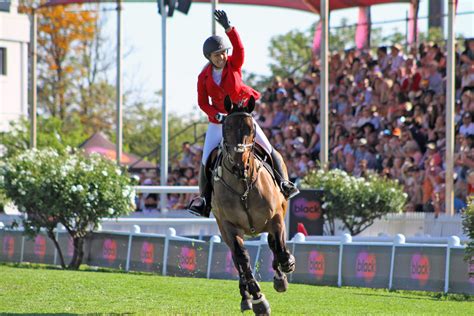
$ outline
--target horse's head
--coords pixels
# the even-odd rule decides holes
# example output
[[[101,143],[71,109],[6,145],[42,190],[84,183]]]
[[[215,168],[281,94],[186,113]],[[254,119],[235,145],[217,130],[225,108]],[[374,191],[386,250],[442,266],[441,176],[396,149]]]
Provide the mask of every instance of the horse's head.
[[[230,161],[238,171],[241,176],[243,176],[248,167],[256,136],[256,130],[254,121],[251,114],[255,107],[255,100],[253,96],[250,97],[247,106],[244,107],[242,102],[238,104],[233,104],[229,96],[226,96],[224,103],[225,108],[228,114],[223,123],[223,142],[227,156]]]

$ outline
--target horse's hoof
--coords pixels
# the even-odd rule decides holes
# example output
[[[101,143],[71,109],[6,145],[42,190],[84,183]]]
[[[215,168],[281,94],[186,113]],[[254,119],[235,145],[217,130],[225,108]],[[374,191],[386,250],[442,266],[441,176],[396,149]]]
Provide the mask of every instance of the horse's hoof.
[[[290,273],[294,272],[295,268],[295,258],[294,256],[290,254],[288,259],[286,263],[280,264],[280,269],[285,273]]]
[[[274,288],[277,292],[285,292],[288,288],[288,283],[287,278],[285,274],[282,274],[281,278],[276,276],[274,276],[273,284]]]
[[[271,313],[270,305],[263,294],[260,295],[262,296],[258,299],[252,299],[252,308],[255,315],[260,315],[264,316],[266,315],[270,315]]]
[[[242,313],[248,310],[252,310],[252,303],[251,299],[242,299],[241,304],[241,311]]]

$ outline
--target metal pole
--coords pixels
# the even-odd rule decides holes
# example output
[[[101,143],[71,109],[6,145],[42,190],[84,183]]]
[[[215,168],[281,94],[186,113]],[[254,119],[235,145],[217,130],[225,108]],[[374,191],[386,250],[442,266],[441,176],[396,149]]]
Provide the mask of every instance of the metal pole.
[[[406,25],[405,42],[405,51],[407,54],[408,56],[409,50],[409,45],[408,41],[409,35],[409,13],[407,9],[406,14]]]
[[[454,113],[455,109],[454,102],[455,93],[454,80],[454,69],[455,65],[454,58],[454,45],[455,40],[454,31],[455,9],[455,0],[448,0],[448,29],[447,52],[447,74],[446,97],[446,165],[445,188],[446,191],[445,196],[445,210],[446,214],[454,215],[454,192],[453,187],[454,181],[453,177],[454,173]]]
[[[123,21],[122,16],[122,0],[117,0],[117,52],[116,61],[117,65],[116,82],[116,134],[116,162],[119,167],[121,163],[122,149],[122,105],[123,101],[122,92],[122,25]]]
[[[329,108],[328,95],[328,41],[329,7],[329,0],[321,0],[320,3],[321,31],[321,46],[320,55],[321,61],[320,104],[321,141],[320,156],[321,167],[327,170],[328,164],[328,150],[329,146],[328,131],[328,112]]]
[[[161,143],[160,175],[161,185],[167,185],[168,173],[168,122],[166,102],[166,26],[167,10],[165,5],[164,0],[159,0],[162,10],[161,9],[162,21],[162,120]],[[167,201],[167,196],[164,192],[160,195],[161,211],[166,213]]]
[[[218,0],[211,0],[211,23],[212,35],[216,35],[216,22],[214,18],[214,12],[216,9],[218,4]]]
[[[30,90],[31,88],[30,121],[30,148],[36,148],[37,144],[37,71],[36,73],[37,67],[37,16],[36,9],[33,9],[32,13],[31,22],[31,85]]]

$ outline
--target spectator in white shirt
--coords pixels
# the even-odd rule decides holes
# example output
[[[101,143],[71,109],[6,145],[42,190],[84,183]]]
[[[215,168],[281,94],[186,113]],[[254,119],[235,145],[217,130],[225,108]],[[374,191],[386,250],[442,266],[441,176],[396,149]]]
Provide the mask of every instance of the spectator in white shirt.
[[[462,124],[460,127],[459,131],[463,136],[474,135],[474,124],[472,121],[472,117],[470,112],[467,112],[463,114]]]
[[[405,61],[405,60],[402,53],[401,52],[402,48],[400,44],[399,45],[398,43],[391,46],[390,58],[391,64],[391,72],[396,72],[401,68]]]

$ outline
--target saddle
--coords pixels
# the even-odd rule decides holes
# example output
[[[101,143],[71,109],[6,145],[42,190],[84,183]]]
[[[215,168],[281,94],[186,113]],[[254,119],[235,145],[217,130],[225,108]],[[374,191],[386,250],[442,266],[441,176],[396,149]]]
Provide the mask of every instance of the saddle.
[[[257,159],[262,165],[269,173],[272,177],[276,183],[276,178],[274,172],[274,166],[273,161],[271,157],[259,144],[255,143],[254,149],[252,153],[255,159]],[[205,169],[207,175],[209,176],[208,179],[211,179],[211,175],[215,174],[219,165],[220,167],[223,156],[223,153],[220,145],[212,151],[208,158],[206,162]]]

